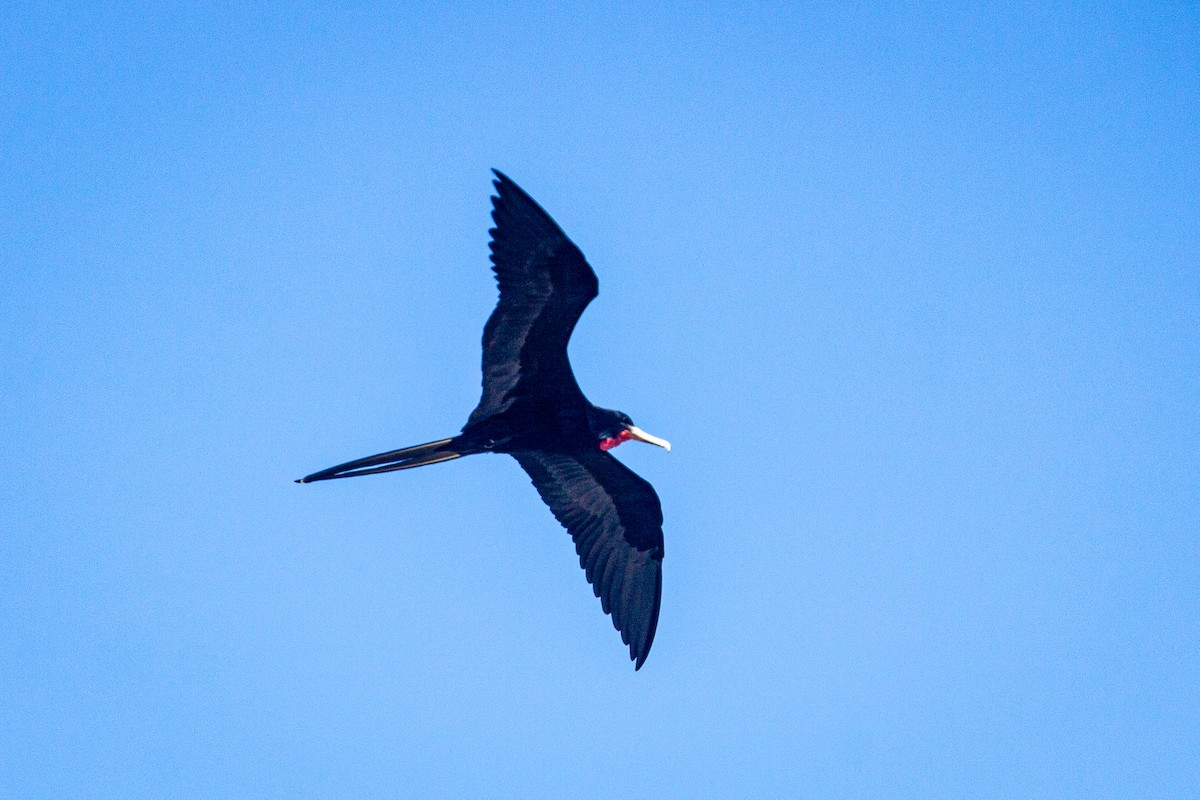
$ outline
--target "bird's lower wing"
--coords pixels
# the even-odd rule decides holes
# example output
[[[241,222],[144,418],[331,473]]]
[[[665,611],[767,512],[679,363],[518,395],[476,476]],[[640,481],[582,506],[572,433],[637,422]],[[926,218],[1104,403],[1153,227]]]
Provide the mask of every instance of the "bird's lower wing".
[[[570,532],[587,578],[622,638],[639,670],[648,655],[656,631],[661,599],[663,545],[661,504],[651,485],[605,452],[566,454],[543,451],[512,452],[558,521]]]

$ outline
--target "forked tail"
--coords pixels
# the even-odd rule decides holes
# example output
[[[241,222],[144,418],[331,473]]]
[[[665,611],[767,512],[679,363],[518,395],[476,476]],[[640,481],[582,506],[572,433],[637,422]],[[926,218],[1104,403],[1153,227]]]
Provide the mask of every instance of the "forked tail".
[[[459,436],[449,438],[366,457],[332,467],[309,475],[296,481],[298,483],[307,483],[338,478],[345,478],[413,468],[455,459],[479,451],[465,447]]]

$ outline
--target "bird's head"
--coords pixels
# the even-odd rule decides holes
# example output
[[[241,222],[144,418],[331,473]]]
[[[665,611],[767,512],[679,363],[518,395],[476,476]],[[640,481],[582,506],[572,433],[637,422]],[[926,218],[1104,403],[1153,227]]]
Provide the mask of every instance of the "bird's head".
[[[607,409],[593,408],[589,416],[590,425],[597,438],[599,448],[605,452],[627,441],[636,440],[659,446],[670,452],[671,446],[668,441],[649,434],[634,425],[630,417],[622,412]]]

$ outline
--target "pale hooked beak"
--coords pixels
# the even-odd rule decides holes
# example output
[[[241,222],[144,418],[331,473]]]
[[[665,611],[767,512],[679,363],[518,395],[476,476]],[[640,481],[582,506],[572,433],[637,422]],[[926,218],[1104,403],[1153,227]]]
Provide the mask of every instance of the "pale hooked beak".
[[[627,429],[632,439],[638,440],[644,442],[664,448],[668,452],[672,449],[669,441],[652,435],[631,424]]]

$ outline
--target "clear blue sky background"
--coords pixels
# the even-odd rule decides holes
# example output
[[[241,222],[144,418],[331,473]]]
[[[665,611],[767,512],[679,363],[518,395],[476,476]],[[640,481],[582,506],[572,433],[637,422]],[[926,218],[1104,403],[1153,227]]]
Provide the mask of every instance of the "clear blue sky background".
[[[18,798],[676,797],[1137,798],[1190,796],[1200,764],[1200,10],[1182,3],[984,8],[793,4],[640,6],[226,4],[220,9],[7,4],[0,15],[0,626],[0,796]],[[570,350],[584,391],[676,444],[672,453],[627,444],[618,455],[657,486],[666,514],[665,596],[656,647],[639,674],[586,585],[570,543],[511,458],[480,457],[409,473],[302,487],[291,479],[342,460],[455,433],[479,396],[479,334],[496,297],[486,249],[491,166],[505,170],[548,208],[589,257],[602,283]]]

